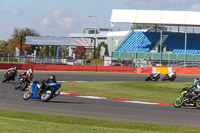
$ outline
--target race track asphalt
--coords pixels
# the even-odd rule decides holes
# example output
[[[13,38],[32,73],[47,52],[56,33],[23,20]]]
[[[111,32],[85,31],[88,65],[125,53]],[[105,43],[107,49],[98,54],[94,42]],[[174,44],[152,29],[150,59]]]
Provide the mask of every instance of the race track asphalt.
[[[153,105],[148,105],[133,103],[127,103],[114,101],[110,101],[97,99],[91,99],[83,98],[72,96],[61,95],[55,98],[48,102],[44,103],[37,100],[30,100],[26,101],[22,99],[24,92],[14,90],[14,87],[17,81],[12,81],[8,83],[4,83],[0,82],[0,109],[12,110],[45,114],[52,114],[66,116],[78,117],[98,119],[117,121],[136,122],[142,123],[161,124],[171,125],[194,126],[200,126],[200,111],[193,108],[183,108],[177,109],[173,107],[169,106]],[[34,80],[40,80],[47,79],[51,74],[55,74],[58,81],[143,81],[147,75],[139,74],[119,74],[87,73],[81,73],[45,72],[34,72]],[[178,76],[175,82],[178,81],[191,81],[191,83],[196,76]],[[0,81],[2,81],[3,71],[0,71]]]

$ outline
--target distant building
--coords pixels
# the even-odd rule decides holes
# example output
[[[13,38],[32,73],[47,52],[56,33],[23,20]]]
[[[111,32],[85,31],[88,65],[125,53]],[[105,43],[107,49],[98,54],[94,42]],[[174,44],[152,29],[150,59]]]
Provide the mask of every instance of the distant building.
[[[108,48],[109,56],[112,56],[112,53],[119,45],[126,37],[131,31],[115,31],[113,32],[108,32],[107,35],[107,42]]]
[[[95,38],[97,38],[97,44],[100,44],[102,42],[108,43],[107,42],[107,33],[112,31],[111,29],[107,28],[99,28],[87,27],[83,29],[82,33],[74,34],[70,34],[69,37],[72,38],[90,38],[91,40],[91,45],[89,46],[94,47]],[[95,32],[95,28],[96,30],[96,35]],[[99,45],[96,45],[96,46],[97,47]]]

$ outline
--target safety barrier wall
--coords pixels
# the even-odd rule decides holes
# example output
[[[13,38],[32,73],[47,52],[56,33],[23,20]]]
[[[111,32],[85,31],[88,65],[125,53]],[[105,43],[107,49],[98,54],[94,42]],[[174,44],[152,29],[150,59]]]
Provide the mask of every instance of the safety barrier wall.
[[[137,73],[151,73],[160,71],[162,75],[163,74],[167,74],[170,70],[171,71],[175,70],[176,72],[176,74],[200,74],[200,68],[184,67],[150,67],[146,68],[137,68]]]
[[[55,71],[74,71],[91,72],[108,72],[127,73],[134,73],[134,67],[115,66],[96,66],[78,65],[44,65],[34,64],[36,65],[30,64],[6,64],[0,63],[0,69],[7,69],[12,67],[17,66],[19,70],[27,70],[30,68],[32,68],[34,70]],[[176,73],[179,74],[200,74],[200,68],[182,67],[149,67],[147,68],[137,68],[137,73],[151,73],[160,71],[162,73],[160,74],[165,74],[170,71],[176,70]]]
[[[92,72],[110,72],[127,73],[134,73],[134,67],[115,66],[95,66],[79,65],[50,65],[30,64],[8,64],[0,63],[0,69],[7,69],[12,67],[17,66],[19,70],[29,70],[27,69],[31,68],[34,70],[54,71],[75,71]]]

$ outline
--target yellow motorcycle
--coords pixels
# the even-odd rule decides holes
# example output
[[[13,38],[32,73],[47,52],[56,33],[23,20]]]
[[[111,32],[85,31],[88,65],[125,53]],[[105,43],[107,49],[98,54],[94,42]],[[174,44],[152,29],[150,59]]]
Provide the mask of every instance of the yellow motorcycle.
[[[180,108],[182,106],[192,106],[198,108],[196,109],[200,109],[200,98],[196,93],[193,88],[197,86],[193,85],[192,86],[184,88],[180,91],[180,96],[177,97],[174,102],[174,107],[176,108]]]

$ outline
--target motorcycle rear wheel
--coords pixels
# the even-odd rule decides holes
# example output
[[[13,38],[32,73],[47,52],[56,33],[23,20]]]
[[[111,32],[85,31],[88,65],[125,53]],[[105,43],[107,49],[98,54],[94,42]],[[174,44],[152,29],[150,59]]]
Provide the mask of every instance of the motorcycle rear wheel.
[[[30,91],[26,91],[24,95],[23,94],[23,99],[26,100],[30,99],[31,93]]]
[[[186,99],[182,96],[180,96],[176,98],[174,102],[174,107],[176,108],[180,108],[184,103],[184,99]]]
[[[41,100],[42,102],[46,102],[50,100],[52,98],[53,94],[54,93],[50,90],[47,90],[41,94]]]

